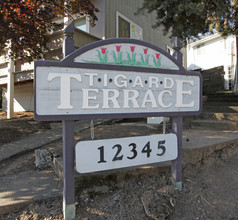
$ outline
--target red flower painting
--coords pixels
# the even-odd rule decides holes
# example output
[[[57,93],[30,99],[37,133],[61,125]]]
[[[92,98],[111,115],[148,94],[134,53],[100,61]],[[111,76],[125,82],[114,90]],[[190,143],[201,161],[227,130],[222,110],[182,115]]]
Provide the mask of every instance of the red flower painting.
[[[135,46],[130,46],[131,52],[134,52],[135,48]]]
[[[127,58],[130,65],[135,65],[136,61],[136,53],[134,53],[135,49],[135,46],[130,46],[131,54],[131,56],[127,51]]]
[[[159,59],[160,55],[161,54],[155,53],[156,55],[156,59]]]
[[[97,51],[98,53],[98,57],[100,61],[100,63],[107,63],[107,55],[108,53],[107,48],[103,47],[99,48],[101,49],[101,53],[98,49]]]
[[[160,55],[162,54],[156,53],[155,52],[155,57],[153,54],[153,58],[154,66],[158,68],[161,67],[161,56]]]
[[[101,48],[102,55],[103,54],[105,54],[107,49],[108,48]]]
[[[116,55],[114,51],[112,51],[114,60],[116,64],[121,64],[122,62],[122,58],[121,45],[115,45],[116,49],[116,50],[118,54]]]
[[[119,52],[120,52],[121,46],[117,45],[114,47],[116,47],[116,51]]]
[[[141,58],[141,62],[143,65],[144,66],[150,65],[149,64],[149,56],[151,55],[147,54],[148,52],[148,48],[143,48],[144,55],[143,57],[143,54],[140,54]]]

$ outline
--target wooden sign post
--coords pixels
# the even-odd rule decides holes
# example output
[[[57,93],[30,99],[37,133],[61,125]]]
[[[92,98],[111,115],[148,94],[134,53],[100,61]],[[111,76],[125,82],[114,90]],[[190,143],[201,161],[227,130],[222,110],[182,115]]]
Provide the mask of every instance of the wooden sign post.
[[[64,59],[60,61],[35,61],[35,120],[63,120],[64,188],[64,219],[75,219],[74,190],[74,162],[75,158],[74,147],[74,120],[104,118],[125,118],[165,116],[172,117],[172,134],[139,137],[79,142],[76,146],[76,167],[78,172],[93,172],[137,166],[165,161],[172,161],[172,177],[175,185],[182,190],[182,115],[195,115],[201,112],[201,88],[202,81],[200,72],[187,72],[177,60],[166,52],[156,46],[146,42],[127,38],[109,39],[95,42],[73,51],[73,25],[66,28],[65,49],[66,53]],[[175,56],[179,57],[179,41],[175,41]]]
[[[63,211],[64,219],[67,220],[75,219],[76,212],[75,207],[75,190],[74,167],[74,161],[75,155],[74,144],[74,121],[72,120],[64,120],[62,121],[63,125],[63,184]],[[65,35],[63,49],[63,55],[64,59],[67,55],[71,54],[74,50],[74,42],[73,38],[74,30],[74,22],[72,22],[69,26],[65,28],[64,33]]]
[[[176,117],[172,117],[172,133],[173,133],[177,135],[178,155],[176,159],[174,160],[172,160],[171,167],[171,174],[173,183],[181,192],[182,188],[182,140],[183,124],[183,120],[182,116],[174,116]],[[182,54],[180,51],[182,47],[182,44],[177,37],[174,37],[172,40],[172,46],[175,52],[174,52],[173,56],[182,66]],[[202,97],[201,92],[201,88],[200,91],[200,98]]]

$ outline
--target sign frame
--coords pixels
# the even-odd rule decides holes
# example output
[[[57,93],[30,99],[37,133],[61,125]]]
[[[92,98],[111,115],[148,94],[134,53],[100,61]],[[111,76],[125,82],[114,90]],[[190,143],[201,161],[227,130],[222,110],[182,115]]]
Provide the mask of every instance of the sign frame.
[[[200,72],[189,71],[185,70],[183,66],[173,57],[168,54],[167,52],[160,48],[147,42],[142,41],[133,39],[117,38],[119,39],[110,39],[98,41],[85,46],[73,52],[60,61],[46,61],[42,60],[38,61],[35,61],[34,90],[35,103],[34,107],[35,113],[35,119],[43,121],[62,120],[94,119],[101,118],[101,119],[118,118],[132,118],[143,117],[174,116],[197,115],[201,113],[202,109],[202,78]],[[195,76],[199,77],[200,88],[199,101],[199,111],[188,111],[166,112],[159,112],[157,111],[153,112],[131,113],[124,113],[96,114],[72,114],[42,115],[37,114],[37,105],[39,104],[36,96],[37,86],[37,67],[53,67],[72,68],[85,69],[96,70],[119,71],[135,72],[150,73],[169,75],[174,75]],[[172,69],[156,68],[144,67],[121,65],[114,65],[99,63],[92,63],[74,62],[74,59],[83,54],[98,47],[104,47],[113,44],[118,45],[124,43],[128,43],[137,45],[151,49],[155,50],[162,54],[174,63],[175,63],[178,68],[177,70]]]
[[[178,154],[176,159],[171,161],[171,175],[173,184],[181,191],[182,187],[182,116],[186,115],[197,115],[201,113],[202,109],[202,77],[199,72],[187,71],[182,67],[182,55],[180,51],[182,47],[182,43],[176,37],[172,39],[172,44],[175,51],[173,57],[161,48],[146,42],[138,40],[125,38],[119,38],[98,41],[87,45],[74,51],[74,42],[73,38],[74,30],[74,21],[65,28],[64,33],[65,36],[63,48],[63,55],[64,59],[60,61],[35,61],[34,73],[34,96],[35,100],[34,111],[34,116],[36,120],[49,121],[62,120],[63,126],[63,175],[64,173],[63,182],[63,211],[65,219],[75,219],[75,194],[74,165],[75,158],[74,131],[74,120],[82,119],[107,118],[116,118],[162,116],[172,116],[172,131],[177,137]],[[154,112],[150,113],[146,112],[137,114],[133,113],[129,114],[113,114],[68,115],[38,115],[36,111],[36,106],[38,105],[38,101],[36,97],[37,87],[36,81],[37,79],[37,75],[36,71],[38,66],[51,67],[59,67],[78,68],[107,70],[128,71],[134,72],[137,71],[142,72],[172,74],[191,76],[198,76],[200,81],[199,98],[199,111],[183,112],[172,112],[168,113]],[[86,63],[74,62],[74,58],[100,46],[103,54],[104,54],[106,50],[101,47],[110,44],[115,44],[117,52],[120,46],[116,46],[116,44],[128,43],[138,45],[152,49],[157,52],[156,57],[157,60],[155,64],[156,68],[121,65],[109,65],[103,62],[99,64],[97,63]],[[158,52],[163,54],[163,56],[173,63],[178,69],[171,69],[159,68],[160,66]],[[146,55],[148,49],[144,48],[144,54]]]

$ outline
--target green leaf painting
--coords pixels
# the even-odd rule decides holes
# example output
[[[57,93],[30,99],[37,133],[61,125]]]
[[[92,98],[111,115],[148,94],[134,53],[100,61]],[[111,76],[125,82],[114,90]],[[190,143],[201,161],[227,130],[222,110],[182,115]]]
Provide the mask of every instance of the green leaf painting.
[[[116,65],[138,66],[143,67],[157,68],[161,68],[161,54],[154,51],[154,55],[150,53],[149,55],[149,49],[147,48],[143,48],[143,53],[138,54],[137,52],[136,54],[136,46],[130,46],[130,52],[121,50],[124,48],[120,45],[115,45],[115,49],[110,51],[105,47],[101,47],[101,48],[97,50],[96,49],[97,53],[98,60],[83,60],[84,62],[91,63],[98,63]],[[111,59],[108,59],[108,56],[111,56]],[[137,57],[137,53],[138,55],[138,60]],[[164,67],[162,68],[166,68],[168,67]],[[123,55],[124,52],[124,57]]]

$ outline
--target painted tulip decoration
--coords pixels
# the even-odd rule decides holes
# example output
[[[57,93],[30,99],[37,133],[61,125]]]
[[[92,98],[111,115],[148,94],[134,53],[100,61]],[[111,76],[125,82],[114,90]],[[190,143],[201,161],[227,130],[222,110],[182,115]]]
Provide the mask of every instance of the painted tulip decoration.
[[[102,47],[101,49],[100,47],[101,51],[97,50],[98,54],[98,57],[100,61],[100,63],[107,63],[107,56],[108,52],[107,48]]]
[[[140,53],[141,57],[141,61],[144,66],[147,66],[149,63],[149,54],[147,54],[148,52],[148,48],[144,48],[143,50],[144,52],[144,56],[141,54]]]
[[[131,56],[127,51],[127,56],[129,66],[130,65],[135,65],[136,63],[136,53],[134,52],[135,50],[135,46],[130,46],[131,54]]]
[[[113,58],[116,64],[121,64],[122,62],[122,52],[119,50],[121,50],[121,46],[119,45],[115,45],[116,49],[116,50],[118,54],[117,57],[115,51],[112,51],[113,55]]]
[[[153,54],[153,62],[155,66],[156,67],[160,67],[161,65],[161,58],[159,53],[155,53],[155,57]]]
[[[108,48],[101,48],[102,55],[103,54],[105,54],[107,49]]]
[[[120,52],[121,46],[117,45],[115,46],[118,53]]]
[[[89,63],[98,63],[116,65],[136,66],[145,67],[157,68],[161,68],[161,54],[155,51],[150,60],[149,59],[150,55],[149,52],[149,48],[145,48],[138,46],[130,45],[126,48],[121,45],[114,45],[112,51],[111,48],[104,47],[100,47],[100,48],[96,50],[98,54],[98,60],[82,60]],[[124,54],[122,53],[126,53],[127,59],[126,58]],[[108,57],[108,53],[110,57],[109,59]],[[137,57],[136,59],[137,53],[139,57]],[[151,50],[150,53],[152,53]],[[137,51],[138,53],[135,52]]]
[[[130,46],[131,52],[133,53],[135,49],[135,46]]]

